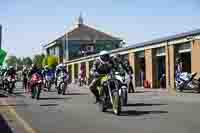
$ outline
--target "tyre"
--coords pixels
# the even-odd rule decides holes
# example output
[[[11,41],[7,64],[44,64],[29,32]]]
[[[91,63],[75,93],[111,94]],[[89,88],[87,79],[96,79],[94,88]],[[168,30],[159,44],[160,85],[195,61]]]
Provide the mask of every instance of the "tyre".
[[[58,91],[57,89],[59,96],[62,92],[61,87],[61,83],[58,87]]]
[[[38,101],[40,99],[41,87],[39,84],[36,88],[37,92],[36,96],[37,95],[36,97]]]
[[[121,111],[121,96],[119,95],[119,91],[114,91],[113,94],[113,111],[115,115],[120,115]]]
[[[123,105],[126,106],[127,104],[128,98],[128,94],[127,90],[124,89],[123,92],[123,99],[122,97],[123,101]]]
[[[8,89],[9,87],[8,92],[8,93],[12,94],[13,92],[14,86],[14,82],[13,84],[12,82],[8,84]]]
[[[36,88],[34,87],[32,88],[31,89],[31,94],[33,96],[31,96],[33,100],[35,98],[36,92]]]
[[[51,82],[49,80],[47,83],[47,88],[49,92],[51,89]]]
[[[106,94],[103,90],[101,93],[99,105],[99,108],[101,112],[106,112],[107,108],[106,101]]]
[[[66,90],[66,86],[65,83],[62,83],[61,86],[62,94],[65,95]]]

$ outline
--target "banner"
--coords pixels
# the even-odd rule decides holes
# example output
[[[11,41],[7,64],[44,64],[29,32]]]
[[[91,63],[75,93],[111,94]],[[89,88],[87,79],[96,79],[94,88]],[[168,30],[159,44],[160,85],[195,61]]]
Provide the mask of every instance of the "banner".
[[[0,65],[3,65],[3,63],[7,54],[4,50],[0,49]]]

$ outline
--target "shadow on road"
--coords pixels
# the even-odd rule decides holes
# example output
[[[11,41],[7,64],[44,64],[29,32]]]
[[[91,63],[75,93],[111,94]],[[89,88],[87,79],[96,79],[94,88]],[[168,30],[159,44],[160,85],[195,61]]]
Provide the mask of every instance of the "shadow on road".
[[[126,111],[122,111],[120,115],[121,116],[139,116],[149,114],[161,114],[168,113],[168,111],[162,111],[158,110],[150,111],[140,111],[132,110],[128,110]]]
[[[3,133],[13,133],[13,132],[6,121],[3,117],[4,116],[0,115],[0,132]]]
[[[72,98],[67,97],[47,97],[45,98],[41,98],[38,100],[68,100]]]
[[[26,93],[22,91],[20,92],[16,92],[12,93],[15,95],[19,95],[24,94]]]
[[[57,106],[59,104],[42,104],[39,106]]]
[[[126,106],[130,107],[133,106],[158,106],[167,105],[169,104],[165,104],[151,103],[136,103],[132,104],[127,104]]]
[[[67,93],[64,95],[89,95],[86,93]]]
[[[3,94],[0,93],[0,98],[4,98],[9,97],[7,95]]]
[[[27,104],[9,104],[7,105],[0,105],[0,107],[12,106],[16,107],[19,106],[17,107],[21,106],[24,107],[29,105]]]

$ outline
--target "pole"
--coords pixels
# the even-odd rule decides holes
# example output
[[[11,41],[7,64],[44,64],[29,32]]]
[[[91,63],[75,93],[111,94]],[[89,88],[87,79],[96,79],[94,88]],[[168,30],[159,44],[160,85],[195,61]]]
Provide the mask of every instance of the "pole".
[[[0,50],[2,47],[2,25],[0,23]]]

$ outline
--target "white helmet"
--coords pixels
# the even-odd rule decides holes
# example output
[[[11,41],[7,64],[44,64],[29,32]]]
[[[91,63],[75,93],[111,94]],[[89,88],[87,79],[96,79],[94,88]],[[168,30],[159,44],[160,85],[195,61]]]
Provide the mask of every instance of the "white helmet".
[[[104,50],[99,53],[100,56],[107,55],[109,54],[109,52]]]
[[[100,59],[104,62],[107,62],[109,59],[110,58],[109,53],[108,51],[102,51],[98,54],[100,55]]]

